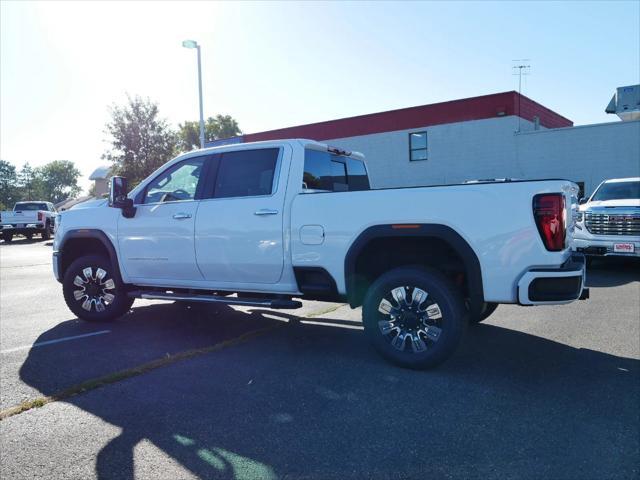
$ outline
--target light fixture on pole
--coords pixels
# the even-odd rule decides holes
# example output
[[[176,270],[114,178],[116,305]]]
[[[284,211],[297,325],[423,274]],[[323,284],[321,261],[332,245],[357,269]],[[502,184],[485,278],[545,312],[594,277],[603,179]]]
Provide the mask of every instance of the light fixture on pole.
[[[200,147],[204,149],[204,143],[205,139],[204,132],[203,100],[202,93],[202,86],[201,63],[201,51],[200,46],[196,41],[192,40],[186,40],[181,43],[183,47],[192,49],[193,48],[197,49],[198,77],[199,95],[200,131]]]

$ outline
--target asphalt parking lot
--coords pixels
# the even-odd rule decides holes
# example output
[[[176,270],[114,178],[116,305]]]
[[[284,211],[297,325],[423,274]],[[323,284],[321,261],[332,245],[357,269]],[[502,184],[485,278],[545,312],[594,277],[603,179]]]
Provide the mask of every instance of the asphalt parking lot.
[[[8,412],[21,404],[36,407],[0,420],[0,474],[1,478],[163,479],[210,478],[232,479],[315,478],[639,478],[640,469],[640,263],[616,261],[596,264],[588,276],[592,299],[566,306],[526,308],[502,305],[485,324],[469,328],[463,344],[454,357],[437,370],[420,372],[399,369],[382,361],[364,341],[357,309],[311,301],[295,312],[223,307],[189,309],[179,304],[137,301],[129,315],[111,324],[86,324],[75,319],[66,307],[50,267],[50,243],[18,241],[0,247],[0,411]],[[52,396],[67,391],[61,400],[52,401]]]

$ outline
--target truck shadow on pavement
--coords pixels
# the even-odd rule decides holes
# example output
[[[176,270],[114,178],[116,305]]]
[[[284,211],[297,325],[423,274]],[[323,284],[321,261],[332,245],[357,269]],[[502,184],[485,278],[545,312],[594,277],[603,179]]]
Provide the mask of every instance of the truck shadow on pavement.
[[[73,375],[73,380],[133,365],[166,349],[192,348],[220,341],[256,327],[279,326],[261,337],[69,398],[69,403],[121,429],[119,436],[103,440],[94,466],[99,479],[134,479],[134,448],[146,439],[190,472],[202,478],[379,478],[507,478],[595,478],[632,477],[638,474],[640,373],[640,361],[567,345],[497,326],[481,325],[469,329],[457,355],[433,371],[407,371],[387,364],[370,349],[361,331],[343,327],[358,327],[358,322],[327,318],[310,319],[272,311],[254,310],[247,313],[219,306],[216,316],[201,312],[187,313],[177,305],[154,305],[135,309],[126,320],[111,325],[112,334],[96,337],[85,351],[72,348],[54,349],[32,348],[20,371],[21,380],[45,394],[52,394]],[[38,343],[78,332],[76,322],[65,322],[42,334]],[[178,473],[151,469],[154,478],[175,478]],[[99,368],[84,369],[93,361]]]
[[[612,287],[640,281],[640,258],[622,257],[609,257],[605,258],[598,258],[594,259],[592,265],[587,268],[586,283],[588,287]]]

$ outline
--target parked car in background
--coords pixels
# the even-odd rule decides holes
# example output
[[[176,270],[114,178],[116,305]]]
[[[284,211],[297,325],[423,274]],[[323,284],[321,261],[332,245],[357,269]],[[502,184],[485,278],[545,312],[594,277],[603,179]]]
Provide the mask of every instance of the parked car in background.
[[[55,217],[57,213],[55,207],[51,202],[41,201],[24,201],[15,204],[13,210],[0,212],[0,231],[5,242],[11,242],[15,235],[25,235],[30,241],[34,234],[40,234],[45,241],[50,238],[54,231]]]
[[[109,202],[61,212],[53,246],[53,269],[69,309],[82,320],[110,321],[128,312],[135,298],[218,303],[273,308],[299,308],[302,304],[297,298],[347,303],[353,308],[361,306],[365,333],[376,349],[391,362],[410,368],[433,367],[448,358],[459,344],[467,322],[477,323],[488,317],[499,303],[530,305],[565,304],[589,295],[584,286],[584,256],[571,251],[577,185],[567,180],[499,181],[415,188],[371,189],[363,155],[307,140],[284,140],[225,146],[191,152],[168,162],[127,194],[125,178],[113,176]]]
[[[617,256],[640,257],[640,177],[605,180],[599,185],[590,198],[581,200],[577,217],[574,239],[574,250],[586,254],[588,263],[598,257]]]

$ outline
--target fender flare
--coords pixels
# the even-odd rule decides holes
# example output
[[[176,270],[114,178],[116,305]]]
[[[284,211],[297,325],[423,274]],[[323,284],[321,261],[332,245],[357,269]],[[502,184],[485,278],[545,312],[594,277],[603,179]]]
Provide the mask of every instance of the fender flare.
[[[350,305],[355,308],[361,303],[356,286],[357,276],[355,272],[357,259],[359,255],[369,242],[375,239],[397,237],[428,237],[440,239],[449,244],[462,260],[465,267],[470,296],[471,308],[479,308],[484,300],[484,291],[480,264],[477,255],[464,238],[450,227],[440,224],[425,224],[395,225],[387,224],[373,226],[366,229],[356,238],[349,248],[344,262],[345,283],[347,298]]]
[[[95,229],[74,229],[66,232],[63,237],[58,248],[58,254],[63,262],[65,252],[64,247],[69,240],[76,239],[91,239],[98,240],[105,248],[108,253],[109,259],[114,268],[114,272],[120,284],[124,284],[121,274],[117,254],[114,245],[108,237],[103,231]],[[61,272],[61,277],[63,276],[63,272]]]

